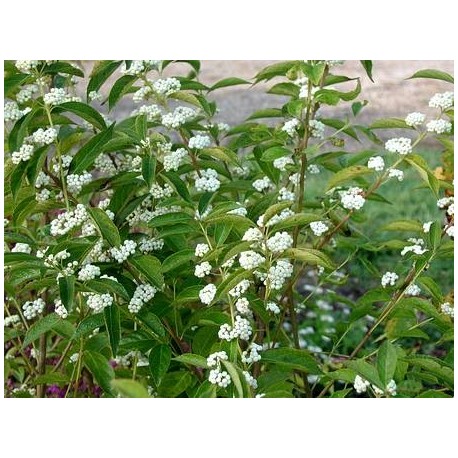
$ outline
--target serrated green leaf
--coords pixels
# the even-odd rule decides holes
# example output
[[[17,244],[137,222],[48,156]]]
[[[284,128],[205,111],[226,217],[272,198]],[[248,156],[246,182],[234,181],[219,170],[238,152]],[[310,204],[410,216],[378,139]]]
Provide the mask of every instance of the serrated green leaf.
[[[164,344],[160,344],[152,348],[149,355],[149,368],[152,376],[156,385],[159,385],[163,376],[167,373],[168,367],[169,369],[172,354],[171,350],[169,346]]]
[[[98,91],[104,83],[117,68],[118,68],[122,61],[118,60],[119,61],[97,61],[94,66],[90,78],[87,88],[87,96],[89,96],[89,93],[93,91]]]
[[[306,248],[292,248],[284,251],[281,257],[287,258],[291,258],[296,260],[301,261],[314,265],[318,265],[324,267],[328,269],[333,269],[333,264],[331,260],[325,254],[318,250]]]
[[[90,213],[91,217],[98,228],[103,238],[108,241],[109,244],[114,247],[119,247],[121,244],[121,238],[118,230],[116,226],[107,215],[104,210],[97,208],[93,208],[89,207],[88,212]]]
[[[138,78],[137,76],[129,75],[124,75],[117,80],[113,85],[110,91],[108,99],[109,107],[109,111],[113,108],[122,96],[129,91],[133,84]]]
[[[113,393],[111,383],[114,378],[114,371],[109,362],[107,358],[101,354],[91,351],[85,350],[83,354],[83,362],[86,367],[93,376],[98,385],[108,394],[112,395]]]
[[[175,372],[170,372],[164,375],[158,388],[158,396],[168,398],[174,398],[178,396],[187,389],[192,382],[192,377],[189,372],[181,371]]]
[[[408,126],[405,121],[404,119],[396,118],[386,118],[384,119],[379,119],[375,121],[370,125],[370,129],[389,129],[393,128],[397,129],[401,128],[412,129],[412,127]]]
[[[384,387],[388,384],[393,377],[396,370],[397,360],[397,354],[396,347],[389,342],[390,341],[385,341],[381,346],[378,351],[377,356],[377,368],[380,379]]]
[[[107,127],[104,119],[97,110],[86,104],[81,102],[73,102],[71,101],[62,103],[53,109],[53,112],[59,113],[66,112],[70,112],[76,115],[85,120],[100,130],[105,130]]]
[[[198,355],[190,353],[186,353],[172,359],[179,362],[180,362],[184,364],[188,364],[194,366],[202,368],[207,368],[207,361],[205,357]]]
[[[181,251],[180,251],[169,256],[163,261],[162,266],[162,272],[165,273],[170,271],[178,267],[188,263],[195,257],[194,250],[192,249],[186,249]]]
[[[119,344],[121,337],[121,323],[119,307],[115,302],[110,306],[104,308],[104,313],[105,323],[107,330],[108,334],[113,357],[116,357]]]
[[[155,257],[151,255],[137,255],[129,258],[129,263],[131,264],[143,275],[155,286],[160,289],[163,287],[164,281],[161,271],[161,264],[159,260]]]
[[[277,146],[266,149],[262,154],[261,160],[265,162],[269,162],[273,161],[278,158],[286,156],[289,156],[293,153],[288,149],[283,147]]]
[[[250,82],[236,77],[229,77],[231,78],[226,78],[217,82],[210,88],[208,92],[210,92],[220,88],[228,87],[238,85],[243,85],[250,84]]]
[[[39,338],[43,334],[54,329],[59,324],[62,319],[55,312],[45,316],[34,323],[31,326],[26,333],[23,343],[23,348],[27,347],[31,343]]]
[[[72,312],[75,294],[75,281],[76,279],[74,275],[60,277],[58,281],[59,287],[60,296],[62,303],[65,307],[68,312]]]
[[[333,188],[343,183],[354,180],[356,178],[372,173],[373,171],[367,167],[359,165],[355,165],[341,170],[331,177],[328,183],[327,188],[328,190]]]
[[[322,373],[315,359],[308,351],[291,348],[279,348],[265,351],[262,355],[262,361],[264,362],[273,363],[293,369],[304,371],[310,374],[320,374]]]
[[[397,231],[418,232],[423,232],[422,224],[416,221],[412,220],[398,220],[390,222],[386,225],[382,226],[380,230],[385,231]]]
[[[146,388],[139,382],[134,380],[128,379],[116,379],[111,381],[111,387],[123,397],[126,398],[148,398],[150,397]]]
[[[78,325],[72,338],[73,341],[91,332],[95,329],[105,325],[104,313],[98,313],[96,314],[90,315],[80,321]]]

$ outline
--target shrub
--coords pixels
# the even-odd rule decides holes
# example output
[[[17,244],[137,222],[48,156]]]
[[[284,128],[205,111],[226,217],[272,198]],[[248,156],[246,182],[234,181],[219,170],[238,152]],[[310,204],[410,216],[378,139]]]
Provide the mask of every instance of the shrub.
[[[86,81],[80,67],[68,61],[7,61],[5,65],[5,266],[5,388],[7,396],[127,397],[352,397],[445,397],[453,395],[453,296],[435,266],[451,271],[453,264],[453,91],[433,95],[428,105],[435,110],[432,119],[421,113],[406,113],[406,119],[379,119],[369,126],[359,123],[361,81],[340,74],[338,61],[287,61],[266,67],[250,82],[231,76],[209,87],[199,81],[199,61],[182,61],[190,67],[188,75],[170,77],[176,61],[98,61]],[[211,95],[222,87],[268,82],[268,93],[284,96],[283,106],[257,110],[241,125],[230,126],[218,120],[218,108]],[[382,224],[371,219],[368,210],[388,206],[390,214],[400,213],[396,203],[384,198],[383,189],[394,189],[395,198],[428,190],[441,212],[432,222],[414,208],[415,218],[392,218]],[[435,137],[444,150],[441,168],[432,171],[430,156],[420,153],[424,139]],[[130,96],[138,106],[128,117],[114,121],[106,114]],[[423,70],[412,77],[454,81],[451,76],[438,70]],[[348,117],[322,117],[321,107],[347,106]],[[403,133],[384,142],[378,137],[384,129],[400,129]],[[362,61],[361,70],[372,79],[372,61]]]

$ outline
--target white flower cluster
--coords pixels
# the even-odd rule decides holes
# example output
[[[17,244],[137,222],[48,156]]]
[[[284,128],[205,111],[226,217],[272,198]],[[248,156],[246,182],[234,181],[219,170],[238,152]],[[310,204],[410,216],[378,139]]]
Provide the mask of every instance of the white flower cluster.
[[[449,302],[446,302],[442,304],[441,303],[440,308],[441,312],[451,317],[452,318],[454,318],[454,309]]]
[[[94,162],[94,167],[98,169],[103,174],[110,176],[114,175],[116,173],[117,169],[115,165],[108,154],[103,153],[98,156]]]
[[[89,184],[92,180],[92,175],[86,171],[83,171],[81,175],[75,174],[69,174],[66,178],[68,191],[77,196],[81,191],[84,185]]]
[[[147,98],[147,95],[152,92],[152,88],[150,86],[146,85],[137,90],[133,95],[133,101],[136,103],[138,103],[142,101]]]
[[[92,309],[96,313],[102,312],[104,308],[112,305],[113,301],[113,297],[108,293],[102,294],[94,294],[90,293],[92,294],[87,295],[87,303],[88,307]]]
[[[282,201],[289,201],[294,202],[295,198],[295,196],[294,192],[289,191],[287,188],[283,187],[279,190],[279,194],[277,200],[281,202]]]
[[[449,226],[446,230],[446,234],[450,237],[454,238],[454,226],[452,225],[453,226]]]
[[[69,155],[62,155],[61,158],[61,164],[59,164],[57,157],[53,158],[55,163],[52,166],[54,173],[59,174],[60,174],[61,170],[61,168],[63,169],[67,169],[70,165],[73,159],[73,157]]]
[[[110,253],[117,262],[120,263],[124,262],[129,256],[134,254],[137,246],[136,242],[135,242],[131,240],[125,240],[123,244],[118,248],[114,248],[116,247],[111,248]]]
[[[44,95],[43,100],[46,105],[58,105],[62,103],[69,102],[69,101],[80,102],[82,98],[72,96],[63,88],[51,88],[49,93]]]
[[[443,209],[447,208],[447,213],[451,216],[455,215],[454,214],[454,197],[445,197],[438,200],[437,203],[438,208]]]
[[[194,275],[199,278],[202,278],[211,273],[212,267],[210,263],[206,261],[199,264],[195,265],[195,270]]]
[[[198,209],[196,209],[195,214],[195,219],[199,221],[205,220],[212,210],[213,208],[211,204],[210,203],[201,215]]]
[[[453,107],[454,103],[454,93],[450,91],[446,91],[448,92],[441,93],[437,93],[430,99],[429,103],[429,107],[434,108],[439,108],[442,110],[446,110]]]
[[[209,168],[201,171],[201,176],[196,178],[195,182],[196,190],[199,192],[216,192],[219,188],[221,183],[218,178],[218,173],[213,169]]]
[[[144,253],[148,253],[148,252],[160,250],[162,249],[164,245],[164,240],[162,239],[150,238],[144,238],[140,241],[139,246],[139,250]]]
[[[24,73],[30,73],[38,66],[40,61],[36,60],[17,60],[15,63],[16,68],[21,72]]]
[[[224,360],[228,360],[228,356],[226,352],[224,351],[221,351],[210,354],[207,359],[207,366],[210,367],[214,367],[220,364],[220,362]]]
[[[238,312],[242,315],[252,315],[251,311],[249,307],[249,302],[247,298],[246,297],[242,297],[236,300],[235,306]]]
[[[34,147],[31,145],[27,144],[23,144],[19,149],[19,151],[16,151],[12,153],[12,160],[13,164],[17,165],[18,164],[22,161],[28,161],[32,156],[34,151]]]
[[[273,161],[273,166],[279,170],[284,172],[285,170],[286,172],[286,166],[289,165],[294,165],[294,162],[292,158],[288,156],[285,156],[278,158]]]
[[[281,232],[278,232],[273,236],[268,239],[266,243],[267,248],[272,252],[276,254],[281,253],[288,249],[292,247],[293,242],[293,238],[285,231]]]
[[[278,315],[281,311],[280,307],[274,302],[270,301],[266,303],[266,310],[271,312],[276,315]]]
[[[253,182],[253,186],[258,192],[262,192],[264,190],[269,188],[272,184],[272,183],[268,177],[266,176],[265,175],[262,179],[258,179]]]
[[[17,324],[20,323],[21,320],[19,315],[16,314],[14,315],[4,317],[4,327],[13,327]]]
[[[251,270],[256,268],[265,262],[265,257],[256,252],[252,251],[245,251],[240,253],[239,260],[240,265],[243,269],[247,270]]]
[[[37,144],[44,144],[48,145],[52,143],[56,140],[58,134],[56,129],[52,127],[45,129],[40,128],[32,134],[32,141]]]
[[[162,125],[167,128],[171,129],[175,129],[181,126],[192,119],[197,115],[196,110],[189,107],[180,106],[176,107],[172,113],[168,113],[162,116],[161,121]]]
[[[203,149],[208,147],[211,145],[211,141],[210,137],[206,135],[201,135],[199,134],[195,136],[190,138],[188,144],[189,148],[194,149]]]
[[[67,250],[63,250],[58,252],[54,255],[52,253],[45,257],[44,261],[44,265],[51,268],[54,267],[58,267],[60,262],[63,261],[71,256],[69,252]],[[43,258],[48,249],[47,247],[45,250],[38,250],[37,253],[37,257],[39,258]]]
[[[259,353],[264,348],[260,345],[259,345],[254,342],[252,342],[246,351],[243,351],[242,356],[241,358],[243,363],[250,364],[257,362],[261,360],[261,355],[260,357]]]
[[[394,286],[399,277],[396,273],[392,272],[386,272],[383,276],[382,275],[381,284],[384,288],[389,285],[392,286]]]
[[[245,279],[241,281],[236,285],[236,286],[229,291],[229,295],[233,297],[239,297],[247,291],[250,286],[250,281],[246,279]]]
[[[269,220],[266,224],[266,227],[270,227],[276,224],[281,221],[285,220],[289,217],[294,215],[293,211],[289,209],[283,209],[280,214],[276,214],[271,218]],[[264,220],[264,215],[261,215],[258,219],[257,223],[259,227],[263,227],[264,225],[263,218]]]
[[[385,166],[385,164],[383,158],[380,156],[373,156],[375,157],[371,157],[368,162],[368,168],[373,169],[376,171],[383,171]]]
[[[33,301],[28,301],[24,304],[23,304],[22,308],[24,316],[27,320],[30,320],[34,318],[43,312],[45,307],[45,303],[43,299],[39,298]]]
[[[385,391],[381,389],[375,385],[372,385],[372,388],[376,396],[382,396],[386,394],[390,396],[396,396],[397,392],[397,386],[394,380],[392,379],[387,385],[385,389]]]
[[[233,209],[227,212],[227,214],[230,214],[244,217],[245,216],[246,216],[248,212],[246,208],[242,206],[240,206],[240,207]],[[239,204],[238,201],[237,203]]]
[[[329,227],[322,221],[316,221],[310,223],[310,227],[315,236],[320,236],[325,233],[329,230]]]
[[[403,137],[395,138],[388,140],[385,144],[385,149],[392,153],[398,153],[402,155],[406,155],[412,152],[412,148],[411,139]]]
[[[448,121],[441,119],[437,120],[433,120],[427,123],[426,128],[428,132],[436,133],[437,134],[450,133],[452,129],[452,124]]]
[[[146,69],[147,63],[149,61],[139,60],[133,60],[130,65],[129,68],[124,67],[121,71],[123,73],[127,75],[130,75],[135,76],[140,74]]]
[[[69,362],[73,364],[74,364],[78,361],[79,357],[79,353],[73,353],[69,358]]]
[[[318,165],[314,164],[310,164],[307,168],[307,170],[310,174],[315,175],[320,174],[320,169]]]
[[[296,135],[297,131],[298,130],[296,130],[299,125],[299,120],[295,118],[285,122],[284,126],[282,127],[282,131],[286,132],[290,137],[294,137]]]
[[[249,385],[254,389],[256,389],[258,386],[257,380],[248,372],[247,371],[243,371],[243,374],[248,384]]]
[[[424,223],[422,227],[423,227],[423,232],[425,233],[429,233],[431,226],[433,223],[433,221],[429,221],[425,223]]]
[[[79,203],[74,211],[69,211],[59,214],[51,223],[50,231],[51,235],[55,236],[60,235],[64,235],[74,228],[84,223],[88,219],[88,215],[85,206]]]
[[[399,181],[403,181],[404,177],[404,173],[403,171],[398,169],[390,168],[389,171],[389,178],[395,178]]]
[[[21,110],[18,106],[16,102],[12,101],[9,101],[4,103],[4,122],[13,121],[15,121],[19,119],[23,116],[31,111],[32,110],[28,107],[23,110]]]
[[[83,267],[82,267],[78,274],[78,280],[83,282],[94,279],[102,274],[99,267],[91,264],[87,264]]]
[[[162,113],[160,109],[157,105],[153,104],[151,105],[143,105],[138,108],[139,109],[134,110],[131,112],[131,116],[144,115],[142,114],[146,115],[146,118],[148,122],[152,122],[159,119],[160,118]]]
[[[103,97],[102,94],[96,91],[90,91],[88,95],[89,100],[92,101],[102,101]]]
[[[65,306],[63,305],[61,300],[60,299],[56,299],[58,300],[55,300],[55,313],[61,317],[61,318],[66,319],[68,316],[68,312]]]
[[[354,210],[358,210],[362,208],[365,203],[365,199],[362,194],[363,190],[358,187],[351,187],[345,191],[339,191],[342,206],[347,209]]]
[[[153,87],[156,93],[167,96],[171,94],[180,90],[181,88],[181,84],[179,80],[175,78],[171,77],[169,78],[156,80],[153,84]]]
[[[218,332],[218,337],[223,340],[230,341],[237,338],[247,341],[253,333],[252,328],[249,321],[247,319],[237,315],[235,319],[234,327],[233,328],[228,324],[222,324]]]
[[[210,248],[208,244],[204,243],[200,243],[196,246],[195,251],[195,256],[198,257],[202,257],[210,251]]]
[[[369,382],[358,375],[355,377],[354,384],[354,388],[358,394],[365,393],[370,385],[370,382]]]
[[[227,371],[222,371],[219,369],[212,369],[210,372],[208,380],[213,384],[217,384],[219,386],[223,388],[226,388],[231,382],[231,378]]]
[[[156,288],[148,284],[142,284],[137,287],[132,298],[129,303],[128,308],[129,311],[134,314],[139,312],[145,303],[149,302],[155,295],[157,291]]]
[[[421,239],[411,238],[408,239],[409,242],[413,243],[413,245],[407,246],[405,246],[401,252],[401,256],[403,256],[408,253],[412,252],[416,255],[421,255],[430,250],[423,248],[425,242]]]
[[[51,178],[42,171],[40,171],[37,176],[35,183],[35,187],[38,188],[49,185],[51,181]]]
[[[32,249],[29,244],[25,243],[16,243],[14,247],[11,250],[11,252],[22,253],[30,254],[32,250]]]
[[[311,136],[319,139],[323,139],[324,138],[325,124],[317,120],[311,120],[309,123],[310,130]]]
[[[251,228],[247,229],[242,238],[242,241],[257,242],[261,241],[263,239],[263,235],[261,231],[257,228]],[[254,243],[252,246],[255,245]]]
[[[51,192],[47,189],[43,189],[38,193],[36,193],[36,197],[35,197],[38,202],[43,202],[47,201],[50,197],[51,196]]]
[[[151,195],[156,199],[160,200],[161,199],[167,198],[172,196],[174,191],[172,187],[167,183],[166,182],[162,188],[159,184],[155,183],[151,186],[150,191]]]
[[[408,126],[413,127],[420,126],[424,123],[426,118],[425,114],[418,112],[412,112],[407,115],[405,119],[405,122]]]
[[[267,277],[264,281],[265,286],[269,282],[271,288],[277,290],[281,289],[283,285],[287,278],[291,277],[293,270],[293,265],[287,260],[278,260],[275,266],[270,267],[268,272]]]
[[[421,291],[420,287],[419,287],[415,284],[410,284],[405,290],[405,295],[412,296],[416,296],[420,295]]]
[[[199,297],[202,303],[207,305],[211,303],[213,300],[216,294],[217,289],[215,285],[210,283],[206,285],[203,289],[201,289],[199,293]]]
[[[188,155],[188,151],[184,148],[180,148],[175,151],[171,152],[171,153],[164,156],[163,161],[164,171],[177,171],[180,166]]]

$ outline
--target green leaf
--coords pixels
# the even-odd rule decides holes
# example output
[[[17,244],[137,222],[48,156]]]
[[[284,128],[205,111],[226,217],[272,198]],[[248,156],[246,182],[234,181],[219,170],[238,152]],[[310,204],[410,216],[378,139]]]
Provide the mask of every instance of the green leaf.
[[[275,85],[266,92],[270,94],[290,96],[296,98],[299,96],[300,88],[296,84],[288,82],[283,82]]]
[[[52,313],[42,318],[37,321],[30,327],[26,333],[23,344],[23,348],[27,347],[31,343],[39,338],[43,334],[54,329],[60,323],[62,319],[56,313]]]
[[[166,333],[165,329],[160,320],[155,314],[144,308],[137,314],[137,318],[143,323],[156,335],[160,338],[165,337]]]
[[[186,353],[172,359],[179,362],[180,362],[184,364],[188,364],[194,366],[202,368],[207,368],[207,361],[205,357],[198,355],[190,353]]]
[[[396,370],[397,360],[397,354],[396,347],[389,342],[390,341],[385,341],[381,346],[378,351],[377,356],[377,368],[380,379],[382,383],[382,387],[381,388],[386,386],[390,381],[393,377]]]
[[[88,210],[94,222],[98,228],[103,238],[108,241],[109,244],[114,247],[119,247],[121,244],[121,238],[118,229],[105,212],[104,210],[97,208],[93,208],[89,207]]]
[[[250,82],[236,77],[229,77],[231,78],[226,78],[217,82],[210,88],[208,92],[214,91],[215,90],[221,88],[237,85],[241,85],[250,84]]]
[[[228,148],[222,147],[215,147],[213,148],[208,148],[202,149],[200,154],[208,155],[218,160],[224,161],[239,167],[239,160],[237,154]]]
[[[59,113],[64,112],[70,112],[80,117],[88,122],[100,130],[105,130],[107,127],[104,119],[97,110],[86,104],[81,102],[71,102],[60,103],[58,106],[53,109],[53,112]]]
[[[288,149],[283,147],[277,146],[269,148],[268,149],[264,151],[262,155],[261,160],[267,162],[273,161],[278,158],[286,156],[289,156],[293,153]]]
[[[422,70],[418,71],[408,79],[419,78],[425,78],[442,80],[450,83],[454,83],[454,77],[447,73],[439,70],[431,69],[424,69],[426,70]]]
[[[154,181],[156,166],[156,158],[152,156],[148,155],[145,155],[142,160],[142,176],[150,189]]]
[[[169,345],[161,344],[152,348],[149,355],[149,368],[154,381],[156,385],[159,385],[163,376],[166,374],[170,364],[172,353]]]
[[[269,108],[265,109],[259,110],[250,115],[247,119],[248,120],[256,119],[271,118],[283,118],[283,114],[281,109],[275,108]]]
[[[188,388],[192,382],[192,377],[189,372],[181,371],[171,372],[165,374],[158,389],[158,396],[168,398],[174,398],[178,396]]]
[[[287,229],[293,227],[298,227],[303,226],[315,221],[320,221],[320,217],[318,215],[310,213],[298,213],[284,219],[273,225],[272,228],[273,231],[277,231]]]
[[[165,273],[170,271],[178,267],[188,263],[193,259],[195,255],[193,249],[187,249],[174,253],[165,259],[162,264],[162,272]]]
[[[379,389],[385,389],[385,385],[381,381],[376,368],[372,365],[365,361],[360,359],[361,360],[347,361],[346,365],[358,373],[362,377],[367,380],[372,384],[376,385]]]
[[[75,292],[75,279],[76,281],[74,274],[69,276],[60,277],[58,281],[59,285],[60,297],[63,304],[68,312],[72,311],[73,307]]]
[[[412,127],[408,126],[405,121],[404,119],[396,118],[386,118],[384,119],[379,119],[375,121],[370,125],[370,129],[389,129],[393,128],[397,129],[401,128],[412,129]]]
[[[84,73],[80,69],[75,67],[69,63],[60,61],[47,65],[43,68],[43,74],[51,74],[60,73],[78,76],[80,77],[84,77]]]
[[[185,288],[178,293],[172,304],[174,307],[180,305],[191,302],[195,302],[199,300],[199,293],[203,286],[201,285],[196,285]]]
[[[96,314],[90,315],[80,321],[72,338],[72,340],[76,340],[81,337],[91,332],[96,329],[105,325],[104,313],[98,313]]]
[[[443,364],[443,362],[439,359],[424,355],[413,355],[405,358],[409,364],[422,369],[431,375],[436,377],[443,382],[452,389],[454,384],[454,373],[453,369]]]
[[[416,154],[410,154],[406,157],[404,157],[404,161],[405,161],[412,165],[417,171],[422,179],[428,186],[433,192],[436,198],[438,198],[439,194],[440,185],[439,181],[429,167],[426,161],[420,156]]]
[[[89,96],[89,93],[93,91],[98,91],[104,83],[117,68],[118,68],[122,61],[120,60],[118,61],[99,61],[94,65],[87,88],[87,96]]]
[[[148,222],[148,226],[153,227],[169,226],[181,223],[188,223],[194,220],[192,216],[187,213],[181,212],[175,212],[171,213],[167,213],[163,215],[156,216]]]
[[[93,376],[98,385],[108,394],[113,394],[111,383],[114,378],[114,371],[109,362],[107,358],[101,354],[96,352],[86,350],[83,354],[83,362],[86,367]]]
[[[374,82],[372,74],[373,63],[372,60],[361,60],[360,62],[365,70],[367,75],[372,82]]]
[[[322,373],[315,359],[308,351],[291,348],[280,348],[268,350],[262,353],[262,362],[273,363],[293,369],[304,371],[310,374],[320,374]]]
[[[287,258],[291,258],[308,263],[314,265],[318,265],[330,269],[334,268],[331,260],[325,254],[318,250],[306,248],[291,248],[283,252],[282,257]]]
[[[327,190],[331,189],[343,183],[354,180],[356,178],[372,173],[372,170],[365,166],[355,165],[341,170],[331,177],[328,183]]]
[[[164,178],[173,187],[174,187],[177,192],[184,200],[188,202],[192,202],[192,200],[187,186],[176,172],[168,171],[170,172],[161,172],[160,176]]]
[[[113,108],[122,96],[129,91],[133,84],[138,78],[137,76],[129,75],[124,75],[117,80],[113,85],[110,91],[108,99],[109,105],[109,111]]]
[[[69,173],[80,173],[83,171],[88,169],[102,152],[103,147],[113,136],[114,122],[109,128],[99,133],[93,137],[77,152],[73,158],[69,168]]]
[[[148,398],[150,397],[146,388],[139,382],[134,380],[128,379],[115,379],[111,381],[111,387],[123,397],[126,398]]]
[[[116,357],[120,339],[121,339],[121,323],[119,307],[114,303],[110,306],[104,308],[104,313],[105,323],[107,330],[108,334],[113,357]]]
[[[18,73],[4,78],[4,91],[5,97],[10,97],[15,88],[22,85],[30,78],[31,78],[31,75],[29,74]]]
[[[270,65],[262,69],[255,77],[256,84],[257,83],[263,80],[267,81],[277,76],[284,76],[291,69],[298,64],[298,61],[284,61]]]
[[[385,231],[395,231],[418,232],[423,232],[423,227],[419,222],[412,220],[396,220],[398,221],[393,221],[384,226],[381,227],[380,230]]]
[[[131,264],[143,275],[155,286],[160,289],[163,287],[164,281],[161,271],[161,264],[159,260],[155,257],[151,255],[137,255],[129,258],[129,263]]]
[[[127,301],[129,301],[130,297],[125,288],[122,284],[116,281],[106,278],[99,278],[97,279],[86,281],[86,285],[89,289],[99,293],[108,293],[115,294],[121,297]]]
[[[31,381],[34,385],[49,384],[66,384],[70,382],[70,380],[69,376],[58,372],[51,372],[51,373],[40,375]]]

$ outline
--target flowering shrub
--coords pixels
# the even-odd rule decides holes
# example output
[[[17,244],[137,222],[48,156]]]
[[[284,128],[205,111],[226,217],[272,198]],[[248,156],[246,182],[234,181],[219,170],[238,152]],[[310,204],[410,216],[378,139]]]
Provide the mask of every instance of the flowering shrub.
[[[285,97],[284,105],[255,111],[243,124],[231,126],[216,120],[220,115],[211,94],[220,88],[251,83],[231,76],[209,87],[198,80],[200,62],[189,60],[189,75],[168,77],[176,61],[99,61],[87,78],[76,64],[64,61],[6,61],[4,118],[6,135],[5,176],[5,392],[7,396],[74,397],[100,396],[163,397],[426,397],[453,396],[453,296],[432,273],[437,262],[452,270],[454,225],[453,170],[453,92],[433,94],[429,104],[435,114],[407,113],[405,119],[379,119],[368,127],[356,122],[365,103],[357,100],[361,90],[360,80],[340,74],[338,61],[283,61],[260,70],[252,83],[271,83],[268,93]],[[415,218],[392,218],[371,237],[367,236],[367,209],[393,205],[381,193],[384,187],[396,188],[398,195],[428,188],[442,213],[433,221],[418,211]],[[440,169],[432,170],[421,143],[430,136],[438,140],[444,151]],[[107,116],[122,99],[131,98],[137,107],[127,118],[114,121]],[[323,117],[323,106],[349,105],[347,119]],[[453,77],[436,69],[417,72],[413,78],[433,78],[453,82]],[[378,137],[382,129],[403,131],[385,142]],[[390,257],[390,269],[382,272],[377,262],[384,253]],[[363,290],[355,291],[355,268],[363,272]],[[362,61],[361,69],[372,79],[372,61]],[[360,141],[359,147],[347,146],[347,139]],[[403,178],[412,171],[417,178],[408,182]]]

